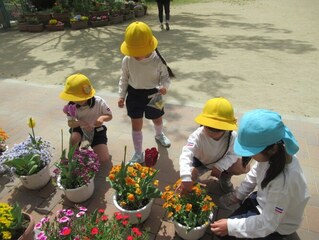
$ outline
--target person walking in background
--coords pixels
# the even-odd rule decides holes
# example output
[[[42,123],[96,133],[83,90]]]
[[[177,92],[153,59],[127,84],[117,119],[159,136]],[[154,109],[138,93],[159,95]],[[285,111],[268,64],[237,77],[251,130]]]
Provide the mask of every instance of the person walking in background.
[[[144,162],[142,147],[143,139],[142,129],[143,125],[143,118],[145,113],[145,118],[152,120],[155,128],[155,140],[164,147],[170,147],[171,143],[169,139],[163,134],[163,122],[164,108],[155,108],[147,105],[155,94],[166,95],[170,84],[170,75],[165,61],[156,48],[157,48],[158,42],[149,26],[142,22],[136,22],[130,23],[125,32],[125,37],[120,49],[125,56],[122,61],[121,76],[119,82],[119,94],[118,107],[123,108],[125,102],[128,116],[131,118],[132,130],[132,135],[135,152],[131,161],[140,163]]]
[[[163,22],[163,9],[165,12],[165,27],[167,31],[170,30],[169,22],[170,18],[170,0],[156,0],[158,9],[158,15],[160,23],[160,27],[163,31],[164,27]]]
[[[230,180],[233,175],[238,175],[246,173],[249,171],[249,166],[244,167],[240,158],[233,152],[233,146],[237,133],[233,130],[237,129],[236,119],[234,116],[233,108],[230,102],[226,98],[214,98],[207,101],[201,114],[196,117],[195,120],[201,126],[190,135],[186,144],[183,148],[179,161],[180,169],[180,176],[182,180],[181,187],[181,192],[186,192],[191,190],[194,181],[199,181],[199,177],[205,173],[210,171],[210,175],[219,179],[220,186],[223,191],[227,193],[234,190],[233,185]]]
[[[235,153],[242,156],[253,158],[256,162],[253,166],[240,186],[237,190],[222,197],[220,201],[229,206],[233,204],[243,202],[239,208],[232,213],[228,219],[221,219],[211,224],[211,229],[213,233],[221,237],[220,239],[264,239],[273,240],[282,239],[287,235],[294,233],[298,228],[301,223],[305,206],[310,197],[305,178],[297,158],[295,155],[299,149],[298,144],[292,133],[283,123],[280,115],[275,112],[263,109],[256,109],[243,115],[239,125],[238,136],[235,140],[234,149]],[[256,186],[258,192],[253,192]]]
[[[109,161],[110,157],[107,145],[107,127],[103,123],[112,120],[112,111],[106,103],[105,100],[98,96],[95,96],[95,91],[90,81],[85,75],[77,73],[72,75],[67,78],[64,90],[59,94],[60,98],[70,102],[64,107],[63,111],[67,114],[68,125],[71,129],[70,144],[73,146],[79,146],[85,139],[93,149],[93,150],[98,156],[100,162],[104,162]]]

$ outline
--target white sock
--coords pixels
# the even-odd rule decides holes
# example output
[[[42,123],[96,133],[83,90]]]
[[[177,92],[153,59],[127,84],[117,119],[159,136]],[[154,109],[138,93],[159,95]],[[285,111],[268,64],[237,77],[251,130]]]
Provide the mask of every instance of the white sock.
[[[143,137],[142,131],[132,131],[132,135],[134,146],[135,152],[139,154],[141,154],[142,153],[142,149]]]
[[[157,125],[154,124],[155,134],[155,136],[157,136],[161,134],[162,134],[163,130],[163,124]]]

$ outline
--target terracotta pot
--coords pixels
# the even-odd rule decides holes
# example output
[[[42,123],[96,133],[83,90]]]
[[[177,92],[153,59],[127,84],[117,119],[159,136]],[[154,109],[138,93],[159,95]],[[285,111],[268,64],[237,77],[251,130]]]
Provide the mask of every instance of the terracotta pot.
[[[28,24],[27,27],[27,31],[30,32],[42,32],[44,30],[44,26],[41,22],[41,24]]]
[[[122,214],[129,215],[129,220],[131,224],[135,224],[144,222],[149,216],[151,212],[152,207],[154,200],[155,199],[151,199],[149,203],[147,205],[140,209],[134,210],[128,210],[124,209],[118,204],[116,194],[114,194],[113,197],[113,202],[115,206]],[[137,213],[140,213],[142,216],[143,217],[139,220],[136,216]]]
[[[29,219],[29,224],[25,231],[24,232],[18,239],[19,240],[33,240],[34,238],[34,234],[33,230],[35,225],[35,222],[32,216],[33,215],[31,215],[27,213],[23,213],[24,218],[25,218]]]
[[[109,24],[109,20],[101,20],[97,21],[91,21],[92,28],[93,27],[98,27],[105,26]]]

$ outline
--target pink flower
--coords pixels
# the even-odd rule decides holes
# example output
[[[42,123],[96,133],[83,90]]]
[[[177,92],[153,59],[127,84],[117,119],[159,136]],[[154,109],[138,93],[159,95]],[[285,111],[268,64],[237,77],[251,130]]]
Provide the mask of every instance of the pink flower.
[[[85,213],[84,211],[81,211],[77,213],[76,216],[78,218],[86,214]]]
[[[63,217],[59,219],[59,223],[64,223],[69,221],[70,219],[68,217],[64,216]]]
[[[158,155],[159,153],[155,147],[150,148],[152,149],[146,149],[145,152],[145,165],[148,167],[154,167],[158,159]]]
[[[67,104],[69,105],[65,105],[63,108],[63,112],[69,116],[74,117],[76,117],[77,109],[76,110],[76,105],[74,104]]]
[[[135,235],[137,236],[141,236],[142,234],[142,233],[138,228],[134,227],[132,229],[133,233],[137,234]]]
[[[64,227],[61,232],[60,235],[65,236],[70,235],[71,231],[71,229],[67,227]]]
[[[74,212],[70,209],[68,209],[66,213],[66,216],[70,216],[74,215]]]

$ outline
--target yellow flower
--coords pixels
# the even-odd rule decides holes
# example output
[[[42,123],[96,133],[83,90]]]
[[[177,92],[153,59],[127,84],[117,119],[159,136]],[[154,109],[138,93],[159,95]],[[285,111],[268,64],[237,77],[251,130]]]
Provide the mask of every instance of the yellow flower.
[[[36,124],[35,120],[31,117],[30,117],[28,121],[28,125],[32,130],[34,128]]]
[[[142,192],[140,188],[137,188],[135,192],[137,195],[141,195]]]
[[[171,212],[168,212],[167,216],[168,218],[173,217],[171,216],[175,213]]]
[[[2,236],[4,240],[11,239],[12,239],[12,234],[8,231],[2,231]]]
[[[159,181],[157,180],[156,180],[152,183],[156,186],[160,185],[159,184]]]

